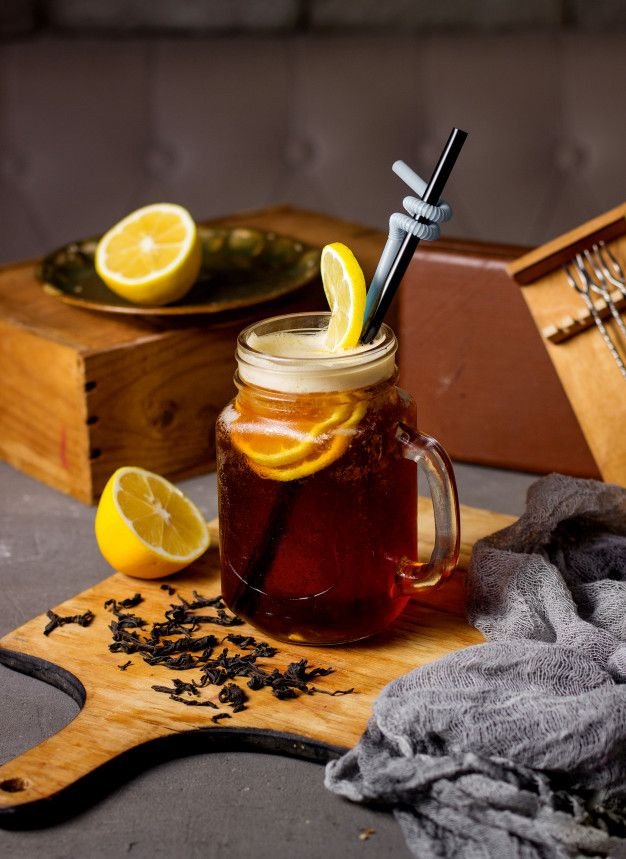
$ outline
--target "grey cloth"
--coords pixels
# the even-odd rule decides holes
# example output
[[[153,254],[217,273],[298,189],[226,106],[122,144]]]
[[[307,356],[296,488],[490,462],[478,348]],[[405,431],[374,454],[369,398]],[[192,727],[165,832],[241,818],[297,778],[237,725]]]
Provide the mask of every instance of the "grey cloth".
[[[465,857],[487,859],[594,856],[626,857],[626,489],[598,482],[550,474],[530,487],[525,514],[512,526],[475,544],[470,566],[468,619],[482,631],[489,642],[459,651],[393,681],[380,694],[365,733],[356,747],[326,767],[326,787],[350,800],[380,804],[392,808],[404,832],[409,849],[418,857]]]

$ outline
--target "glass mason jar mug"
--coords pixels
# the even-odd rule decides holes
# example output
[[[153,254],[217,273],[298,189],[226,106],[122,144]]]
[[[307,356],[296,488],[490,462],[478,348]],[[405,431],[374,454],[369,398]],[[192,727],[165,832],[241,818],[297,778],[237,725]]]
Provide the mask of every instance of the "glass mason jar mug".
[[[440,443],[416,430],[416,411],[413,399],[397,386],[396,337],[386,324],[373,344],[334,354],[320,349],[321,333],[328,323],[328,313],[308,313],[273,318],[251,325],[240,334],[237,345],[236,399],[223,410],[217,422],[217,454],[222,594],[230,609],[262,631],[280,639],[309,644],[336,644],[357,640],[380,631],[396,619],[413,593],[436,585],[452,572],[459,556],[459,518],[456,486],[450,461]],[[417,561],[417,485],[415,464],[424,465],[435,514],[435,545],[429,563]]]

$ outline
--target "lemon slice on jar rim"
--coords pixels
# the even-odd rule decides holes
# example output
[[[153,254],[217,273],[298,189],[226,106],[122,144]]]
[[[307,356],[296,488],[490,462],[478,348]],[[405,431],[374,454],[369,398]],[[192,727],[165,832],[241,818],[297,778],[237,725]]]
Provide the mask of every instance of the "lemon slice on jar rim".
[[[352,251],[344,244],[336,242],[323,247],[321,258],[320,269],[324,290],[331,312],[328,328],[325,335],[325,347],[332,352],[357,347],[362,331],[366,300],[366,285],[362,270]]]
[[[113,292],[133,303],[144,306],[160,306],[181,299],[197,279],[202,261],[202,247],[195,222],[187,210],[177,204],[157,203],[139,209],[128,215],[103,235],[97,245],[94,262],[97,273]]]
[[[96,539],[101,552],[113,568],[129,576],[148,579],[167,576],[188,566],[208,549],[210,540],[206,521],[194,503],[175,486],[162,476],[138,467],[128,466],[116,470],[105,486],[96,511],[95,524]]]

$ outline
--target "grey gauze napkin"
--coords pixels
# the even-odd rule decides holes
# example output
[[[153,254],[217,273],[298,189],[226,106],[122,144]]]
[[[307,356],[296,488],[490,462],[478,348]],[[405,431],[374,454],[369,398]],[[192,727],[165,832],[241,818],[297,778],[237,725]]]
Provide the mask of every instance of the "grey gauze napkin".
[[[465,857],[487,859],[589,856],[626,857],[626,492],[617,486],[556,475],[540,479],[529,489],[526,512],[515,524],[475,544],[469,571],[470,601],[468,617],[485,635],[489,643],[469,647],[390,682],[377,699],[367,730],[356,747],[326,767],[326,786],[347,799],[391,806],[416,857]]]

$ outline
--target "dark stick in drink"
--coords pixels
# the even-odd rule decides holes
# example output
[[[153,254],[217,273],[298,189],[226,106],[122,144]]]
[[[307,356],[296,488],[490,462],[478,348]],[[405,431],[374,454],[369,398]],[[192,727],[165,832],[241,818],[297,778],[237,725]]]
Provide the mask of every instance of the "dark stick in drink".
[[[245,571],[241,585],[232,598],[230,607],[233,612],[249,616],[254,614],[260,589],[269,571],[273,564],[283,536],[288,524],[288,518],[298,485],[298,481],[289,481],[281,486],[263,532],[263,538],[250,558]]]

